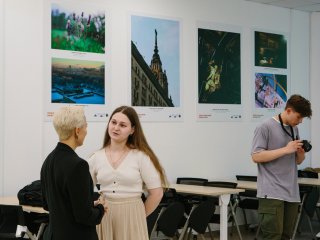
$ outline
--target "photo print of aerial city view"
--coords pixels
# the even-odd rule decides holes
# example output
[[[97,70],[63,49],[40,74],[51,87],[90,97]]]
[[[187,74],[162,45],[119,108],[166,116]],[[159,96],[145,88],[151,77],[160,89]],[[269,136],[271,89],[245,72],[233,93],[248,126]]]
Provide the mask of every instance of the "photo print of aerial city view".
[[[256,108],[284,108],[287,100],[287,76],[285,75],[274,74],[264,73],[255,73],[255,104]]]
[[[100,11],[96,10],[87,9],[83,6],[81,10],[74,4],[69,7],[56,4],[52,4],[51,13],[51,48],[54,49],[85,52],[100,53],[105,53],[105,14]]]
[[[278,34],[255,31],[255,66],[260,67],[268,67],[286,69],[287,67],[287,38],[283,35]]]
[[[131,18],[131,92],[131,102],[132,106],[163,107],[180,107],[180,26],[179,21],[141,16],[133,16]]]
[[[198,102],[204,104],[241,104],[241,73],[240,33],[237,33],[199,28],[198,29]]]
[[[58,58],[52,58],[52,71],[51,94],[51,103],[94,104],[105,104],[105,63],[100,61],[92,61]]]

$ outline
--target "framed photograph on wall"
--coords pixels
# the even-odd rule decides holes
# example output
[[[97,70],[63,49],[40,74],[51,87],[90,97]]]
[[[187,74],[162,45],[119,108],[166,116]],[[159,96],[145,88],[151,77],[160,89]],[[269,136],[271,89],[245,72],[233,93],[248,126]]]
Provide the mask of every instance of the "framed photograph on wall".
[[[254,43],[253,60],[252,87],[254,93],[251,96],[253,109],[252,120],[261,120],[268,117],[272,117],[282,111],[285,106],[290,89],[289,50],[289,43],[290,45],[288,34],[268,31],[257,29],[253,29],[252,32]]]
[[[96,104],[100,105],[105,103],[105,63],[102,61],[92,61],[61,58],[52,58],[52,62],[51,103],[78,104],[87,105]]]
[[[265,73],[255,73],[255,104],[256,108],[283,109],[287,100],[287,76],[285,75]]]
[[[54,111],[64,105],[80,105],[84,107],[88,121],[105,121],[109,115],[110,103],[110,79],[107,70],[107,65],[109,56],[106,50],[107,43],[106,38],[106,16],[105,12],[101,6],[85,4],[81,4],[70,1],[47,1],[45,5],[47,14],[45,17],[45,32],[48,38],[45,38],[45,75],[44,79],[45,83],[45,120],[50,121]]]
[[[130,15],[131,31],[130,47],[131,57],[130,69],[131,83],[131,87],[130,91],[131,101],[131,105],[135,107],[142,121],[183,121],[181,97],[181,73],[180,68],[181,44],[180,40],[181,30],[181,25],[179,20],[174,19],[135,15]]]
[[[242,120],[241,87],[241,29],[235,26],[221,25],[199,22],[197,30],[198,44],[198,62],[197,81],[198,85],[197,118],[201,121],[238,121]]]
[[[276,68],[287,69],[287,39],[286,35],[282,34],[269,33],[260,31],[254,31],[255,54],[255,67],[267,67]]]

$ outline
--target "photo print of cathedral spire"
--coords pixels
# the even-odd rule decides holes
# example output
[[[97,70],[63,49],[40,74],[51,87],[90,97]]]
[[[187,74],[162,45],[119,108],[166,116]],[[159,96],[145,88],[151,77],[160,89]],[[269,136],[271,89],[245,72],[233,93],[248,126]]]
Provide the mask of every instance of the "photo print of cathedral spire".
[[[131,102],[132,106],[170,108],[180,106],[180,64],[179,57],[180,53],[179,38],[179,21],[139,16],[131,16]]]

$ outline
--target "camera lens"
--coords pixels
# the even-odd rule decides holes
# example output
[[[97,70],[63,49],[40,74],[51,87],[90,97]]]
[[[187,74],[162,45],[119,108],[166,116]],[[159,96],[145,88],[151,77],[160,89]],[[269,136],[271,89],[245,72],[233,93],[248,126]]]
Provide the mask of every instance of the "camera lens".
[[[302,148],[303,148],[305,152],[309,152],[312,148],[312,145],[308,142],[310,141],[305,140],[302,140],[303,146],[302,144]]]

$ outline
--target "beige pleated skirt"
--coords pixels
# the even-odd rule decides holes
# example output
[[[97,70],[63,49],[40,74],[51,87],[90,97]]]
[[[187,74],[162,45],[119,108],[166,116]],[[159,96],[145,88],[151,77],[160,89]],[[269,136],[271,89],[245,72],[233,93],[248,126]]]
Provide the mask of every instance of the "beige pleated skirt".
[[[145,209],[144,205],[140,197],[135,197],[133,198],[127,198],[113,199],[107,198],[108,206],[108,210],[102,219],[101,224],[97,226],[97,231],[99,240],[149,240],[147,226],[146,218]]]

